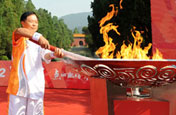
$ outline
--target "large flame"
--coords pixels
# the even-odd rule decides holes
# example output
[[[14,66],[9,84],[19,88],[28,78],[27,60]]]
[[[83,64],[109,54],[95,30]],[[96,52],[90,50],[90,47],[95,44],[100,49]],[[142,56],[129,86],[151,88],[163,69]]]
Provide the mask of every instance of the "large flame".
[[[100,31],[101,32],[99,33],[103,35],[103,39],[105,43],[105,45],[101,47],[96,51],[96,55],[97,55],[102,58],[107,59],[107,58],[110,59],[114,58],[114,56],[118,59],[151,59],[147,54],[152,45],[151,43],[147,44],[149,45],[143,48],[141,46],[142,41],[143,43],[143,38],[141,35],[140,31],[137,31],[135,26],[131,29],[131,33],[134,39],[134,43],[133,44],[131,43],[127,46],[124,41],[120,51],[115,52],[116,46],[113,42],[113,40],[112,38],[108,36],[108,32],[112,30],[116,32],[116,34],[120,36],[120,34],[118,30],[116,29],[120,26],[116,25],[113,25],[113,23],[109,23],[105,25],[104,26],[105,22],[106,22],[112,19],[113,16],[118,14],[118,7],[115,8],[113,4],[112,4],[109,6],[113,8],[112,9],[110,12],[108,12],[106,16],[102,18],[99,22],[99,26],[101,27]],[[158,49],[157,49],[155,54],[153,55],[152,59],[159,59],[163,59],[163,57],[161,53],[160,53]],[[121,6],[122,0],[120,0],[120,9],[124,8]]]

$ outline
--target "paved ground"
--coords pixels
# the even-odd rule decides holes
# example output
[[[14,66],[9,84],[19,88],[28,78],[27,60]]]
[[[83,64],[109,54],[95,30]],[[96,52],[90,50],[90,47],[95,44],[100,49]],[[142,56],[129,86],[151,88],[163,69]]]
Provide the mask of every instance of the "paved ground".
[[[90,102],[90,94],[89,90],[80,90],[62,89],[46,89],[45,94],[44,103],[45,115],[91,115]],[[7,96],[9,96],[5,93],[6,87],[0,87],[0,115],[7,115]]]

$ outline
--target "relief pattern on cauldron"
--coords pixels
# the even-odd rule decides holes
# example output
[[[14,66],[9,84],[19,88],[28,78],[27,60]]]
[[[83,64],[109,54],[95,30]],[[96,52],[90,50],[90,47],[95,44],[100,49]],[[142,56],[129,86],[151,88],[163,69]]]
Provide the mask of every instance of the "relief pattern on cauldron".
[[[83,64],[79,67],[81,67],[81,71],[88,76],[108,79],[118,85],[123,86],[160,86],[169,84],[175,81],[176,79],[176,66],[174,65],[166,66],[159,68],[156,67],[152,65],[148,65],[140,67],[134,68],[123,68],[116,67],[110,68],[109,66],[102,64],[97,64],[92,67],[84,64]]]

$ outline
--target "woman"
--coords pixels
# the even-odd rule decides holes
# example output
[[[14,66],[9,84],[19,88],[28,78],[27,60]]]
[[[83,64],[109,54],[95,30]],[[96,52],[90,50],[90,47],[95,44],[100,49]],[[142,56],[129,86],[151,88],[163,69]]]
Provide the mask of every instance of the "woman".
[[[44,115],[43,108],[44,87],[45,85],[44,74],[43,70],[42,61],[43,59],[46,63],[50,62],[52,58],[57,58],[55,57],[61,58],[63,55],[60,49],[56,49],[56,51],[52,52],[48,50],[50,46],[48,40],[39,33],[37,32],[38,28],[38,18],[35,12],[27,12],[23,13],[20,20],[22,27],[20,28],[15,29],[13,33],[12,40],[12,66],[8,85],[7,92],[9,95],[9,105],[8,114],[11,115],[22,115],[20,114],[29,115],[33,115],[35,114],[40,115]],[[38,45],[30,41],[35,41],[39,43],[41,45]]]

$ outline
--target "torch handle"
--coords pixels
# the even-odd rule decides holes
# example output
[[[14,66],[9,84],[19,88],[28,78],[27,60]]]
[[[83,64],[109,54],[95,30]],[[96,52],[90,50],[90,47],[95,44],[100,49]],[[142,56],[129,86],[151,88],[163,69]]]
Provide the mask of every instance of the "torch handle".
[[[50,45],[50,49],[49,50],[54,52],[57,47]]]

